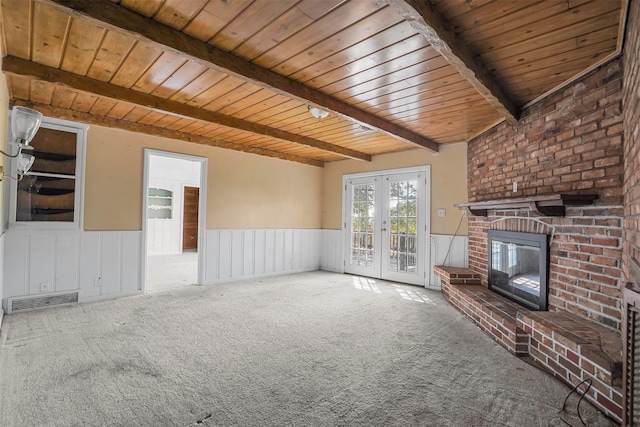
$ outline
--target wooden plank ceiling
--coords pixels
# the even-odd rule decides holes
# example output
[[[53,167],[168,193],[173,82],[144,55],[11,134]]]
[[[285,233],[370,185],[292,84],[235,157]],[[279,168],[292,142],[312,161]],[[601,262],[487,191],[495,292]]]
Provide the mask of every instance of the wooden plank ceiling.
[[[516,121],[521,108],[619,54],[627,0],[195,0],[1,0],[3,63],[12,104],[33,107],[47,115],[260,154],[317,166],[348,158],[370,161],[372,156],[418,147],[435,151],[443,144],[467,141],[502,120]],[[317,119],[309,114],[309,105],[331,112],[327,118]]]

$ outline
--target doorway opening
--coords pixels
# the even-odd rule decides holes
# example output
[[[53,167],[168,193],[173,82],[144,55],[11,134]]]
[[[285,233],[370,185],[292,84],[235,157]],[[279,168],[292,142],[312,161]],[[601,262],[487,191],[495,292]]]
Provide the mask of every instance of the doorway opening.
[[[144,291],[156,291],[201,284],[204,274],[201,267],[203,256],[203,242],[204,226],[203,222],[204,190],[206,171],[206,159],[186,155],[150,150],[145,150],[145,172],[143,222],[145,260]]]

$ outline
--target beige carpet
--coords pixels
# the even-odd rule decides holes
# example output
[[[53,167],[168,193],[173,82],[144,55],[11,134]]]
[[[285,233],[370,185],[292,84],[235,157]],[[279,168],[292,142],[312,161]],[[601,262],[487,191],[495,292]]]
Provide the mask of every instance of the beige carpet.
[[[122,299],[6,316],[0,337],[0,426],[518,426],[555,426],[582,425],[575,415],[577,398],[569,400],[568,413],[558,414],[569,388],[502,349],[451,307],[438,292],[416,287],[323,272],[200,287],[193,286]],[[612,424],[583,400],[580,411],[588,426],[608,426]]]

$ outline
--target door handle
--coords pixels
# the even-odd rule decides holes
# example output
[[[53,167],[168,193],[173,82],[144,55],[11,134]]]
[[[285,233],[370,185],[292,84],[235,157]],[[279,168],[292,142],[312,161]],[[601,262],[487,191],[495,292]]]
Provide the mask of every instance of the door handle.
[[[384,232],[388,230],[386,228],[382,228],[381,231]]]

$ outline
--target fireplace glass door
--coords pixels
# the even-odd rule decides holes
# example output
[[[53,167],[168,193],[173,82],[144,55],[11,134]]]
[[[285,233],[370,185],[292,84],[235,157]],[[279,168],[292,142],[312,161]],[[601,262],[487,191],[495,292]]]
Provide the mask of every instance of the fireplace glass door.
[[[489,286],[492,290],[518,302],[522,305],[534,310],[547,310],[547,272],[548,268],[547,247],[548,236],[541,234],[489,231],[490,260],[489,273]]]

